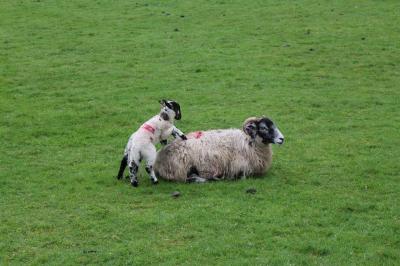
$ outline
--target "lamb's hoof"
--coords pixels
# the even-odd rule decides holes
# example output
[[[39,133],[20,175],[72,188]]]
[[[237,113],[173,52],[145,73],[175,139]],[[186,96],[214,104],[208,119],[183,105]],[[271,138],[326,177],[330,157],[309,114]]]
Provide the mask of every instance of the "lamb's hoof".
[[[122,176],[117,176],[115,177],[119,180],[122,179]]]
[[[138,187],[138,181],[136,180],[132,181],[131,180],[131,185],[134,187]]]
[[[155,185],[159,183],[158,180],[151,179],[152,184]]]

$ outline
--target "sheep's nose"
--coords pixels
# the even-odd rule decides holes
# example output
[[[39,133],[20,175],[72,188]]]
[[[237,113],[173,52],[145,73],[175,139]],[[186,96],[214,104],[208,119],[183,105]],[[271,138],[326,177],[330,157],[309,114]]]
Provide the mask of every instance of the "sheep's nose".
[[[284,140],[285,139],[281,137],[280,139],[279,137],[280,143],[281,144],[283,144]]]

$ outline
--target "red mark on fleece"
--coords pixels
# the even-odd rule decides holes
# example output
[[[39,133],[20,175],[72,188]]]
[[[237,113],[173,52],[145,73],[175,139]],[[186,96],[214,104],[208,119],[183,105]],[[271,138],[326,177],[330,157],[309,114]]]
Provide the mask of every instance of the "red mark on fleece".
[[[155,128],[148,124],[145,124],[141,127],[145,130],[146,130],[151,133],[154,134],[155,130]]]
[[[196,131],[198,132],[193,132],[188,135],[189,138],[193,138],[197,139],[201,138],[204,134],[202,131]]]

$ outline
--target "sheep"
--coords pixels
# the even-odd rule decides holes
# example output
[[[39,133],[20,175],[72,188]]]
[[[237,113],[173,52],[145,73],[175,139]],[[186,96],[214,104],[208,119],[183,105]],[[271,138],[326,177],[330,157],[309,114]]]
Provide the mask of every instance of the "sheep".
[[[158,180],[154,172],[153,166],[156,158],[156,149],[155,144],[159,142],[165,146],[167,143],[167,138],[172,134],[174,138],[180,137],[178,138],[185,140],[186,136],[179,129],[174,126],[174,120],[181,120],[181,113],[180,106],[177,102],[169,100],[163,100],[159,101],[162,106],[159,114],[153,117],[146,122],[135,132],[131,135],[124,151],[123,157],[121,161],[119,171],[117,175],[117,179],[121,179],[127,164],[129,168],[129,177],[132,186],[137,187],[138,185],[137,174],[140,163],[142,159],[146,159],[146,172],[148,173],[153,184],[157,184]]]
[[[262,175],[270,168],[272,161],[272,151],[271,144],[283,144],[284,140],[284,136],[269,118],[263,117],[260,118],[252,117],[245,120],[244,124],[242,129],[229,129],[202,131],[194,132],[187,135],[187,140],[176,140],[164,147],[158,152],[154,168],[157,176],[166,180],[186,182],[204,182],[212,180],[243,178],[253,175]]]

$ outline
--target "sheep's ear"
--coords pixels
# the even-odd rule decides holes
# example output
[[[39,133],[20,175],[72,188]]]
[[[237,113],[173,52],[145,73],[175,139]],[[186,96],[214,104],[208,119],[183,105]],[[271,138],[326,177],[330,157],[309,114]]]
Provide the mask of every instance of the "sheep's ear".
[[[160,100],[159,99],[159,103],[164,106],[165,106],[166,102],[166,100],[164,99]]]

